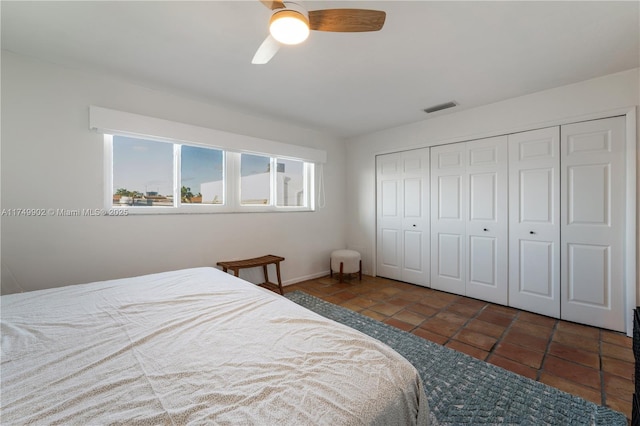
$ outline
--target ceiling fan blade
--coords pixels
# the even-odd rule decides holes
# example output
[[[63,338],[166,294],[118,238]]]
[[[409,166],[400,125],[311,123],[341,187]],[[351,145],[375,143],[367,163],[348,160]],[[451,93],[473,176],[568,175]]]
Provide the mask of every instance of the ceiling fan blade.
[[[272,10],[284,8],[286,7],[282,1],[273,0],[260,0],[265,6]]]
[[[270,34],[263,42],[258,49],[255,54],[252,60],[252,64],[264,64],[268,63],[277,52],[280,48],[280,43],[275,40]]]
[[[386,13],[381,11],[362,9],[326,9],[322,10],[309,11],[309,26],[312,30],[336,32],[358,32],[377,31],[381,29],[385,21]]]

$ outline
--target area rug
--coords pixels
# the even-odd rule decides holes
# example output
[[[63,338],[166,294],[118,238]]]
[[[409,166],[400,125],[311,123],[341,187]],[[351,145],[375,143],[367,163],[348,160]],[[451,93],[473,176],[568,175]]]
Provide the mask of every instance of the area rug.
[[[627,426],[627,419],[623,414],[519,375],[451,349],[442,346],[342,307],[329,303],[300,291],[295,291],[285,295],[292,301],[334,321],[344,324],[379,340],[393,348],[415,366],[423,381],[431,411],[440,425],[497,424],[530,425],[580,425]]]

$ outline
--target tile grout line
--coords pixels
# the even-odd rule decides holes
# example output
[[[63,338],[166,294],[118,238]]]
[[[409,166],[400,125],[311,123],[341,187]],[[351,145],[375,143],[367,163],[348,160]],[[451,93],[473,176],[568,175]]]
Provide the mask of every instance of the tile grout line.
[[[408,332],[413,334],[413,330],[414,331],[427,321],[440,313],[445,309],[453,304],[456,301],[454,300],[445,305],[441,308],[437,308],[435,314],[427,316],[425,315],[425,319],[417,325],[408,324],[414,326]],[[406,309],[412,306],[414,306],[421,303],[416,301],[408,305],[403,307],[401,311]],[[412,311],[410,312],[420,315],[424,315],[418,312]],[[391,315],[388,319],[393,317]],[[446,293],[449,294],[451,293]]]
[[[491,306],[495,306],[490,302],[479,301],[484,302],[484,306],[473,315],[467,318],[465,322],[461,324],[459,328],[450,336],[443,336],[447,338],[440,346],[445,346],[456,339],[453,338],[458,335],[462,330],[466,329],[470,322],[476,319],[487,309]],[[487,356],[481,360],[485,361],[492,355],[498,345],[502,340],[515,321],[519,316],[521,312],[516,309],[516,313],[509,324],[497,338],[495,342],[487,353]],[[436,313],[426,318],[419,324],[408,330],[411,333],[416,330],[429,319],[434,317],[456,303],[462,298],[468,298],[465,296],[455,295],[459,298],[453,300],[446,305],[438,309]],[[484,351],[485,350],[471,344],[460,341],[460,342]],[[419,302],[415,302],[405,308],[419,304]],[[477,333],[490,337],[495,337],[479,332]],[[470,298],[474,300],[479,300],[477,299]],[[391,316],[386,319],[392,318]]]
[[[447,338],[441,346],[445,346],[452,341],[456,339],[453,338],[458,335],[461,331],[467,327],[471,321],[476,319],[487,309],[491,306],[495,306],[490,302],[485,302],[484,306],[480,309],[474,315],[470,317],[450,336],[442,336]],[[513,324],[516,319],[520,315],[520,311],[516,310],[516,313],[509,324],[497,338],[495,343],[494,343],[489,351],[485,351],[488,355],[482,360],[485,361],[492,355],[496,348]],[[440,309],[437,313],[428,318],[430,318],[442,312],[454,304],[462,297],[466,298],[466,296],[459,296],[458,299],[454,300]],[[461,342],[478,349],[483,350],[482,348],[463,342]],[[481,332],[477,332],[488,337],[494,337]],[[410,331],[412,331],[421,326],[417,326]],[[422,324],[428,320],[426,319],[421,323]]]
[[[495,351],[506,335],[511,329],[516,321],[520,316],[522,311],[518,310],[517,309],[516,313],[507,327],[506,327],[498,338],[493,346],[489,352],[487,359],[494,354]],[[519,361],[511,360],[517,362]]]
[[[424,314],[418,313],[420,312],[411,311],[409,308],[413,306],[421,304],[417,301],[415,301],[403,307],[404,308],[400,311],[406,310],[410,310],[408,311],[410,312],[417,315],[424,316],[424,318],[418,325],[410,324],[414,327],[406,331],[410,333],[412,333],[411,334],[429,319],[436,315],[439,311],[432,315],[428,316]]]
[[[492,356],[499,345],[506,336],[511,329],[516,320],[518,319],[521,313],[518,309],[515,314],[509,323],[504,329],[500,335],[496,337],[496,342],[494,343],[489,351],[487,351],[487,356],[484,361],[488,360],[488,358]],[[501,305],[496,305],[489,303],[481,310],[483,311],[489,306],[503,306]],[[484,321],[494,325],[500,325]],[[492,335],[487,337],[493,337]],[[481,334],[485,334],[480,332],[479,332]]]
[[[473,317],[469,318],[457,329],[455,333],[448,337],[446,341],[442,344],[442,346],[446,346],[453,338],[455,336],[459,334],[471,321],[472,320],[477,318],[490,304],[491,303],[486,303]],[[440,312],[441,312],[445,309],[454,304],[455,300],[450,303],[441,309]],[[460,298],[456,299],[457,300]]]
[[[540,366],[537,370],[536,375],[536,381],[540,381],[541,376],[544,371],[544,366],[546,362],[550,349],[552,342],[553,344],[553,339],[558,328],[559,320],[555,318],[555,320],[544,351]]]
[[[600,381],[601,401],[602,405],[606,407],[606,396],[605,377],[603,369],[602,354],[602,330],[598,329],[598,347],[599,369]]]

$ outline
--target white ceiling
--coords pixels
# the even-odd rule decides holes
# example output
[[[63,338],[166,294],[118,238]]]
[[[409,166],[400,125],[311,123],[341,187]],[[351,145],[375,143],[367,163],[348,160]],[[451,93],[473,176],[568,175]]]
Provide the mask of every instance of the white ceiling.
[[[266,36],[270,11],[258,1],[115,1],[29,2],[1,1],[1,48],[65,65],[111,74],[159,89],[176,91],[255,114],[284,120],[345,137],[353,136],[428,118],[423,108],[453,100],[459,107],[430,115],[444,114],[640,66],[640,10],[638,1],[532,2],[334,1],[305,1],[307,9],[362,7],[387,11],[385,28],[375,33],[313,33],[303,45],[283,47],[268,65],[251,65],[253,54]]]

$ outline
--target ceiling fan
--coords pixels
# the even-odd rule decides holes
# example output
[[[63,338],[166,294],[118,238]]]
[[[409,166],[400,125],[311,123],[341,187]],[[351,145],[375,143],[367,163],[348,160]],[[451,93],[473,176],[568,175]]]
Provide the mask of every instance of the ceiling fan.
[[[300,3],[292,1],[281,1],[259,0],[266,6],[273,11],[270,21],[270,34],[259,47],[252,60],[252,64],[266,64],[277,52],[282,44],[298,44],[307,39],[310,30],[337,32],[360,32],[377,31],[381,29],[386,17],[386,13],[382,11],[362,9],[326,9],[307,11]]]

